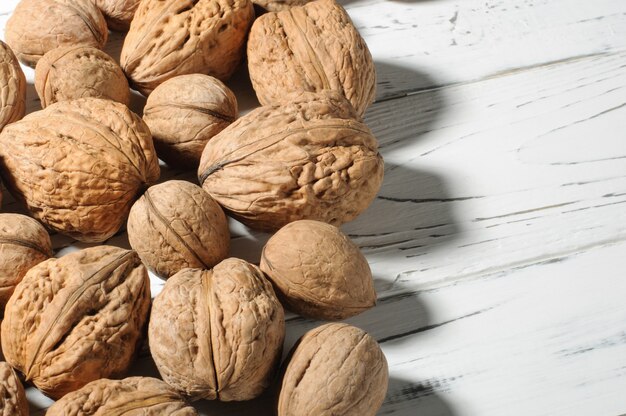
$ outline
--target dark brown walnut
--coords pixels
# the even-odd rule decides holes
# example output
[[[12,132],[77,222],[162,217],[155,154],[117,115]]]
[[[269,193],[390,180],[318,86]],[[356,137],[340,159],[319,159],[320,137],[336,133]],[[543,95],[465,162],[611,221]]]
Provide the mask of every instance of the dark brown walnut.
[[[216,78],[200,74],[178,76],[170,79],[157,87],[148,98],[144,112],[144,120],[151,130],[158,156],[169,165],[184,169],[196,169],[206,142],[233,122],[238,116],[237,101],[232,91]]]
[[[10,45],[20,61],[30,66],[34,67],[42,56],[49,51],[61,46],[82,45],[102,48],[107,41],[108,31],[104,17],[93,1],[77,0],[21,0],[7,22],[5,33],[6,42]]]
[[[121,57],[121,65],[134,87],[146,96],[159,85],[168,79],[178,75],[197,73],[207,74],[223,80],[229,78],[242,58],[246,38],[254,17],[254,9],[250,0],[142,0],[132,22],[123,46]]]
[[[210,140],[203,153],[198,172],[200,182],[205,190],[232,215],[251,227],[266,230],[275,230],[290,222],[301,219],[314,219],[337,225],[351,220],[365,210],[378,192],[383,178],[383,161],[378,149],[376,140],[367,126],[356,118],[353,107],[337,92],[325,91],[319,94],[303,93],[282,104],[258,108],[241,118]]]
[[[6,43],[0,41],[0,86],[2,93],[0,96],[0,131],[8,124],[17,121],[23,117],[25,113],[26,85],[26,79],[17,59],[12,51]]]
[[[264,10],[272,12],[276,12],[288,9],[295,6],[301,6],[307,4],[313,0],[253,0],[254,4],[260,7]]]
[[[44,110],[29,115],[22,120],[7,126],[0,135],[0,165],[5,185],[16,197],[24,202],[34,217],[53,229],[83,241],[103,241],[116,233],[124,222],[132,204],[141,193],[159,178],[159,166],[149,130],[141,118],[134,114],[124,105],[103,99],[88,98],[79,100],[55,103]]]
[[[98,246],[44,261],[29,270],[15,290],[6,307],[2,328],[2,349],[8,362],[47,395],[55,399],[80,388],[94,380],[111,376],[116,377],[127,371],[138,347],[150,305],[150,287],[147,271],[134,251],[108,246]]]
[[[286,93],[301,91],[320,91],[326,89],[332,89],[343,93],[355,108],[358,114],[362,115],[375,98],[376,76],[372,58],[366,44],[354,26],[345,10],[333,0],[318,0],[301,7],[295,7],[276,13],[268,13],[258,18],[253,25],[248,42],[248,66],[253,86],[259,100],[264,106],[282,100]]]
[[[149,325],[149,336],[150,350],[161,375],[166,382],[192,399],[249,400],[261,394],[269,385],[280,359],[285,330],[283,310],[271,287],[259,268],[242,260],[231,258],[220,263],[213,270],[185,269],[173,276],[167,281],[163,290],[154,300]]]
[[[11,366],[5,362],[0,362],[0,416],[28,416],[29,412],[28,404],[23,387],[20,381]]]
[[[388,366],[384,355],[376,341],[363,330],[347,324],[333,323],[321,326],[308,332],[301,338],[292,351],[281,381],[277,412],[277,416],[374,416],[382,405],[388,387]]]
[[[127,31],[135,13],[141,0],[95,0],[96,4],[105,16],[109,29],[119,31]]]

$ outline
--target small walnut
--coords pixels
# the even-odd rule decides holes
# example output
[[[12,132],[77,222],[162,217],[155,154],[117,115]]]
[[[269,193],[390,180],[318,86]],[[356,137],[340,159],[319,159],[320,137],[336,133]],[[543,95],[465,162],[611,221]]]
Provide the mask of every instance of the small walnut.
[[[253,0],[254,4],[260,7],[264,10],[272,12],[276,12],[288,9],[295,6],[301,6],[307,4],[313,0]]]
[[[12,368],[5,362],[0,362],[0,416],[28,416],[29,410],[23,386]]]
[[[226,401],[251,399],[261,394],[270,382],[281,356],[281,350],[285,331],[283,310],[268,282],[259,268],[242,260],[231,258],[220,263],[212,270],[185,269],[167,280],[163,291],[154,299],[149,326],[149,340],[151,353],[163,379],[182,393],[194,399],[205,398]]]
[[[294,347],[280,383],[277,416],[374,416],[382,404],[386,394],[388,383],[388,367],[385,357],[378,344],[370,335],[358,328],[345,324],[333,323],[321,326],[306,333]]]
[[[203,149],[208,141],[234,121],[238,117],[237,101],[232,91],[216,78],[206,75],[196,74],[173,77],[157,87],[148,98],[144,112],[144,120],[152,132],[158,156],[171,166],[186,169],[193,169],[197,168]]]
[[[56,399],[96,379],[123,374],[128,368],[138,347],[150,305],[150,286],[147,271],[134,251],[108,246],[97,246],[45,261],[30,269],[16,288],[6,307],[4,320],[2,324],[2,349],[8,362],[47,395]]]
[[[0,86],[2,90],[0,97],[0,132],[8,124],[12,123],[21,119],[25,113],[26,85],[26,79],[17,59],[12,51],[6,43],[0,41]]]
[[[117,31],[127,31],[135,13],[139,5],[140,0],[95,0],[96,4],[105,16],[109,29]]]
[[[21,61],[27,65],[34,67],[42,56],[49,51],[61,46],[82,45],[102,48],[107,41],[108,31],[104,17],[93,1],[75,0],[21,0],[6,24],[5,36],[6,40]]]
[[[39,61],[36,67],[35,78],[35,86],[43,108],[55,102],[91,97],[108,99],[128,105],[130,101],[130,89],[125,75],[115,60],[101,50],[86,46],[70,46],[55,49],[45,54]]]

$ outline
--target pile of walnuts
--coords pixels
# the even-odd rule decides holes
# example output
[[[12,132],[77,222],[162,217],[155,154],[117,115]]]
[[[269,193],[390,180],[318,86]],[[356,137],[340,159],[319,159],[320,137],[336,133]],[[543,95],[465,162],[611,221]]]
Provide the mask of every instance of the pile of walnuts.
[[[375,198],[383,179],[383,162],[374,136],[361,117],[375,97],[375,69],[369,50],[343,8],[331,0],[164,0],[21,0],[6,26],[6,44],[0,41],[0,174],[6,187],[32,215],[0,214],[0,288],[1,344],[6,363],[0,361],[0,414],[25,415],[29,411],[20,377],[57,401],[48,411],[48,415],[134,414],[196,415],[190,402],[200,399],[234,401],[251,400],[269,389],[275,391],[277,416],[375,415],[385,398],[388,378],[387,362],[377,342],[363,330],[344,323],[328,323],[305,333],[281,365],[285,328],[284,308],[308,318],[339,322],[375,306],[376,294],[369,265],[357,246],[336,227],[359,216]],[[229,256],[230,236],[227,215],[257,230],[275,232],[264,247],[258,266]],[[262,106],[240,117],[236,97],[225,84],[245,56],[254,90]],[[86,243],[103,243],[126,225],[132,250],[100,244],[55,259],[48,229]],[[146,377],[123,378],[146,339],[162,380]],[[25,116],[26,80],[18,61],[35,68],[35,87],[43,109]],[[159,183],[159,159],[176,169],[197,170],[198,184],[175,180]],[[127,31],[119,63],[102,51],[110,30]],[[142,116],[129,111],[132,87],[148,98]],[[166,281],[162,292],[151,300],[148,269]]]

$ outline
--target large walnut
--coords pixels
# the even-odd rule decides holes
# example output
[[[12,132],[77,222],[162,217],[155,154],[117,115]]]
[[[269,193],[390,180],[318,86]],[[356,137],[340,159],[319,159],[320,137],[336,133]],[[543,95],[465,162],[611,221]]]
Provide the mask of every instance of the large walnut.
[[[29,412],[28,404],[22,384],[13,370],[6,362],[0,362],[0,416],[28,416]]]
[[[141,0],[95,0],[96,4],[100,9],[106,18],[109,29],[119,31],[124,31],[128,29]]]
[[[8,124],[17,121],[23,117],[25,113],[26,85],[26,79],[17,59],[12,51],[6,43],[0,41],[0,86],[2,93],[0,96],[0,132]]]
[[[163,379],[178,390],[194,399],[205,398],[226,401],[251,399],[259,395],[269,384],[281,356],[281,350],[285,331],[283,310],[270,285],[259,268],[241,260],[232,258],[223,261],[212,270],[185,269],[173,276],[167,281],[163,290],[154,300],[149,326],[149,340],[151,353]]]
[[[343,93],[356,109],[358,115],[362,115],[375,98],[376,76],[372,58],[366,44],[352,23],[345,10],[333,0],[319,0],[300,7],[295,7],[276,13],[267,13],[256,20],[250,33],[248,44],[248,66],[254,89],[261,104],[271,104],[281,100],[286,93],[301,91],[320,91],[326,89],[333,89]]]
[[[164,81],[178,75],[197,73],[208,74],[223,80],[229,78],[242,58],[245,39],[254,18],[254,9],[250,0],[142,0],[132,22],[123,46],[121,57],[121,63],[134,88],[147,95]]]
[[[108,246],[98,246],[44,261],[31,269],[17,286],[6,307],[4,320],[2,324],[2,349],[8,362],[47,395],[56,399],[96,379],[123,374],[130,365],[138,346],[150,306],[150,287],[147,271],[134,251]]]
[[[55,103],[44,110],[29,115],[22,120],[6,127],[0,135],[0,164],[5,185],[19,199],[24,201],[33,216],[52,228],[82,241],[102,241],[113,235],[124,222],[134,200],[159,177],[159,167],[149,130],[143,121],[122,104],[103,99],[88,98],[79,100]]]

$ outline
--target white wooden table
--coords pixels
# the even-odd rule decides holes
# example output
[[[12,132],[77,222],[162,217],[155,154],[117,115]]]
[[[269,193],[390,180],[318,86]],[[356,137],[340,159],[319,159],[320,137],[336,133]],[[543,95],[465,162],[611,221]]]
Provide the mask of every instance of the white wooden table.
[[[342,0],[371,49],[378,72],[378,98],[365,117],[377,137],[386,162],[386,177],[379,196],[367,212],[342,228],[362,247],[374,272],[379,298],[377,307],[348,321],[369,331],[381,344],[390,364],[390,391],[379,415],[463,416],[470,415],[620,415],[626,411],[626,4],[625,0]],[[233,255],[257,262],[265,238],[233,223]],[[244,404],[198,403],[207,414],[234,415],[271,414],[269,397]],[[245,110],[258,105],[242,70],[230,83]],[[288,315],[286,348],[317,322]],[[17,0],[1,0],[0,25],[2,29]],[[72,247],[71,241],[55,235],[55,244],[62,254]],[[113,35],[107,51],[118,56],[122,37]],[[133,374],[155,374],[146,357]],[[31,389],[29,397],[34,407],[47,405],[47,401]],[[27,91],[30,112],[39,106],[33,86]],[[124,233],[108,243],[128,246]],[[153,290],[156,294],[163,283],[154,278]],[[143,101],[135,99],[133,106],[139,112]],[[2,210],[19,209],[9,201]],[[26,71],[32,85],[33,71]]]

